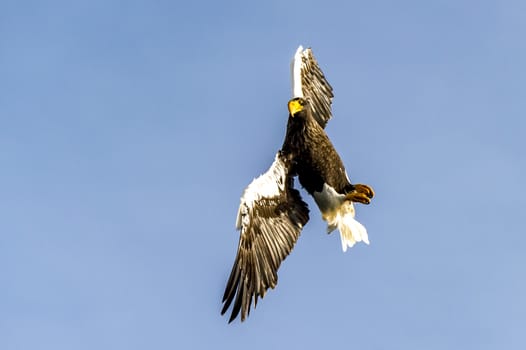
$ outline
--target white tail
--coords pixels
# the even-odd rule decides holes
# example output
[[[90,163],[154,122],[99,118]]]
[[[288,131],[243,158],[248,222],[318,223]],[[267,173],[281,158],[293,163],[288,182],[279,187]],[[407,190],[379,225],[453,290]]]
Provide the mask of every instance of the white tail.
[[[355,210],[352,202],[346,201],[341,204],[341,206],[332,213],[323,217],[328,223],[328,234],[337,228],[340,232],[342,248],[345,253],[347,248],[352,246],[357,242],[363,241],[364,243],[369,244],[368,236],[366,228],[354,218],[355,214]]]

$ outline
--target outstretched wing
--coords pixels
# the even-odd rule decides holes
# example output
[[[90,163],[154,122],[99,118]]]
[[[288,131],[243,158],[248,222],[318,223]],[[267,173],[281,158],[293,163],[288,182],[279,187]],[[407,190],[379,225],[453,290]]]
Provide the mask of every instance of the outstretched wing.
[[[290,161],[279,151],[272,165],[266,173],[257,178],[246,188],[242,197],[237,218],[237,229],[241,231],[237,255],[224,293],[222,314],[224,314],[233,302],[232,313],[228,323],[233,321],[241,311],[241,321],[245,320],[249,313],[253,300],[255,308],[259,297],[263,298],[267,290],[276,286],[278,277],[277,271],[281,263],[291,251],[309,217],[307,204],[302,200],[298,191],[293,188],[293,179],[290,173]]]
[[[328,82],[319,66],[317,61],[313,55],[310,47],[304,50],[302,46],[299,46],[293,59],[291,65],[292,81],[293,97],[302,97],[309,101],[313,116],[318,122],[323,129],[332,115],[331,107],[333,96],[333,90],[331,86]]]

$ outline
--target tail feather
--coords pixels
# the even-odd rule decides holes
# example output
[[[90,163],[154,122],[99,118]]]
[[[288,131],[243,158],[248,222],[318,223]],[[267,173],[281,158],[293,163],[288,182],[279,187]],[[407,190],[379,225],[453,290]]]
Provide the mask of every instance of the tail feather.
[[[368,235],[365,227],[351,216],[347,214],[342,218],[338,224],[338,228],[340,232],[342,247],[343,251],[346,253],[347,247],[351,247],[357,242],[363,241],[364,243],[369,244]]]
[[[352,202],[344,202],[332,215],[328,215],[324,217],[328,224],[328,234],[337,228],[340,232],[341,242],[343,251],[346,252],[347,248],[354,246],[355,243],[363,241],[364,243],[369,244],[368,234],[366,228],[354,218],[355,212]]]

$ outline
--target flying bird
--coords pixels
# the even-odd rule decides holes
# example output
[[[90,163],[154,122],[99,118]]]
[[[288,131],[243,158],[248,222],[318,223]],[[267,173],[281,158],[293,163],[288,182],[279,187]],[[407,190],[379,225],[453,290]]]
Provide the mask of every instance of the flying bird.
[[[299,46],[291,64],[293,98],[288,103],[288,123],[284,142],[268,171],[252,181],[242,195],[235,225],[240,232],[237,255],[225,289],[221,314],[225,314],[232,304],[232,309],[229,324],[240,314],[243,322],[249,314],[253,302],[256,307],[258,298],[263,298],[268,289],[276,286],[278,279],[277,271],[282,262],[292,250],[304,226],[309,221],[309,210],[298,190],[294,188],[294,177],[298,177],[300,185],[312,196],[328,226],[328,234],[338,228],[340,233],[343,252],[360,240],[369,245],[368,235],[364,226],[355,219],[354,202],[369,204],[375,193],[369,185],[351,183],[341,159],[324,130],[327,123],[332,117],[333,89],[326,79],[310,49]]]

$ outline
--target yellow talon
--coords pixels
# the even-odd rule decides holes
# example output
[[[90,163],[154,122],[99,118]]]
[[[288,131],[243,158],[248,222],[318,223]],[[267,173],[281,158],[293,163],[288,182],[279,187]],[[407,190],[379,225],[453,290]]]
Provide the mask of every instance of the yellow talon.
[[[346,196],[346,200],[348,200],[354,202],[358,202],[364,204],[369,204],[370,202],[370,198],[367,196],[368,195],[360,192],[354,191],[353,192],[347,193]]]
[[[362,184],[355,184],[354,187],[356,192],[362,193],[366,195],[369,198],[373,198],[375,194],[373,189],[370,186]]]

